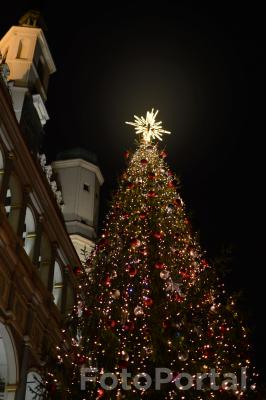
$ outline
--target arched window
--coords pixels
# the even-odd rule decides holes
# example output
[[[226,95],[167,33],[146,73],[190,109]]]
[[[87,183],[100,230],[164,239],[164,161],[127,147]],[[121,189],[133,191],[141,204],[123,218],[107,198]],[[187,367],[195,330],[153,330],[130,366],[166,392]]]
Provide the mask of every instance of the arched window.
[[[10,178],[9,185],[9,186],[6,193],[4,205],[10,224],[14,230],[16,233],[17,231],[18,225],[20,212],[22,207],[22,193],[20,184],[16,177],[12,174]]]
[[[5,346],[3,340],[4,339],[0,337],[0,399],[3,400],[4,398],[5,387],[7,380],[7,359]]]
[[[49,274],[49,270],[51,265],[52,250],[50,242],[46,234],[44,233],[43,232],[41,239],[40,253],[39,260],[39,264],[38,262],[39,267],[38,269],[39,275],[41,279],[45,286],[46,287],[48,287]]]
[[[7,400],[13,400],[15,397],[15,392],[17,380],[18,379],[17,358],[16,352],[12,338],[8,331],[6,327],[0,321],[0,383],[0,399]]]
[[[43,383],[42,377],[36,372],[34,371],[30,371],[27,375],[27,382],[26,387],[25,400],[40,400],[44,398],[44,394],[45,390]]]
[[[9,217],[9,215],[11,211],[11,192],[10,188],[8,188],[6,193],[5,202],[4,204],[7,217]]]
[[[61,268],[58,262],[56,261],[55,260],[54,269],[53,287],[53,291],[54,301],[58,308],[62,307],[61,306],[62,298],[63,280],[63,276]]]
[[[1,182],[3,177],[4,171],[4,159],[3,154],[1,150],[1,147],[0,149],[0,188],[1,186]]]
[[[36,228],[35,219],[30,207],[26,207],[26,212],[24,226],[22,237],[24,242],[24,248],[29,257],[32,259],[34,247],[34,245],[36,238]]]

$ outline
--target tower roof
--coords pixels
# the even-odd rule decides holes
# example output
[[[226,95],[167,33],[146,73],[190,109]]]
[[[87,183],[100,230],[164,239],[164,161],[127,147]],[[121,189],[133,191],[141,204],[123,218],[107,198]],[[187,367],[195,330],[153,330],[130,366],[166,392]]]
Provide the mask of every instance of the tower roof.
[[[77,159],[81,159],[85,161],[87,161],[93,164],[98,165],[98,160],[96,154],[93,153],[84,148],[80,147],[76,147],[74,148],[65,150],[57,154],[56,159],[57,161],[62,160]]]
[[[19,21],[19,24],[20,26],[37,28],[38,27],[45,31],[47,30],[47,27],[45,23],[43,18],[38,10],[30,10],[22,16]]]

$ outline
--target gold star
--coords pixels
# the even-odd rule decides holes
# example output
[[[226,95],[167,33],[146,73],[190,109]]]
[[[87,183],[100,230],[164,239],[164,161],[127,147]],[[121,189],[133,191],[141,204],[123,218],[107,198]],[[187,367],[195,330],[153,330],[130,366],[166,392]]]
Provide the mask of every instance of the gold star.
[[[162,129],[162,123],[161,121],[157,122],[155,120],[158,113],[158,109],[155,113],[153,108],[151,112],[147,111],[145,119],[143,116],[139,117],[135,115],[134,114],[135,121],[133,122],[127,122],[125,123],[135,127],[136,134],[141,134],[143,135],[143,139],[146,143],[150,142],[154,139],[156,138],[160,140],[162,140],[162,134],[166,133],[170,135],[170,132]]]

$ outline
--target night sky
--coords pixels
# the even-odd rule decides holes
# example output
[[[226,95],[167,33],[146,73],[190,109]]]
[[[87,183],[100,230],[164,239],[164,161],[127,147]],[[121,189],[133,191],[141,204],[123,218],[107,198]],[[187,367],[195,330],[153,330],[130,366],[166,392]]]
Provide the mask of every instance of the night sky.
[[[222,247],[233,248],[232,270],[226,278],[228,290],[242,291],[243,305],[247,314],[248,325],[252,327],[257,364],[262,373],[266,354],[265,343],[265,245],[262,234],[265,203],[262,192],[265,179],[263,173],[264,148],[262,141],[265,131],[263,122],[265,83],[264,13],[262,7],[222,2],[221,7],[211,6],[173,5],[178,2],[164,1],[159,7],[154,3],[135,1],[120,7],[111,1],[107,6],[99,2],[94,7],[88,2],[89,12],[84,9],[84,2],[76,2],[59,10],[49,4],[41,5],[36,2],[12,2],[10,9],[7,2],[0,8],[0,32],[2,36],[10,26],[16,24],[20,16],[31,7],[41,10],[49,30],[45,34],[58,71],[51,77],[47,105],[50,120],[45,127],[44,151],[51,162],[58,152],[73,147],[82,146],[96,153],[105,181],[101,196],[101,223],[107,210],[112,191],[116,188],[117,178],[124,169],[123,151],[134,146],[134,131],[123,122],[133,120],[133,114],[142,115],[153,107],[160,110],[159,115],[165,128],[173,133],[162,142],[169,154],[167,161],[173,170],[181,177],[183,198],[192,216],[193,226],[199,231],[202,244],[211,258],[219,255]]]

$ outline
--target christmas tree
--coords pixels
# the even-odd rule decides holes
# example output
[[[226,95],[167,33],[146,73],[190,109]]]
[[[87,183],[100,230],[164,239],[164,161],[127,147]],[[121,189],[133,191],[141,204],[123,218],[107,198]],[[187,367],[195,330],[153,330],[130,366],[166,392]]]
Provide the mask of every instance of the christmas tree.
[[[168,132],[162,129],[162,123],[155,120],[157,114],[153,110],[144,117],[135,117],[134,126],[139,137],[138,147],[134,153],[125,152],[128,164],[112,202],[103,232],[95,250],[87,261],[85,270],[81,272],[78,300],[70,317],[69,328],[72,332],[72,345],[77,353],[72,360],[73,374],[70,387],[73,399],[208,399],[253,398],[255,373],[250,360],[247,332],[236,311],[234,297],[228,296],[214,269],[207,260],[186,214],[185,206],[178,192],[179,180],[165,162],[166,152],[158,147],[156,139],[161,140],[163,134]],[[80,389],[80,379],[86,388]]]

